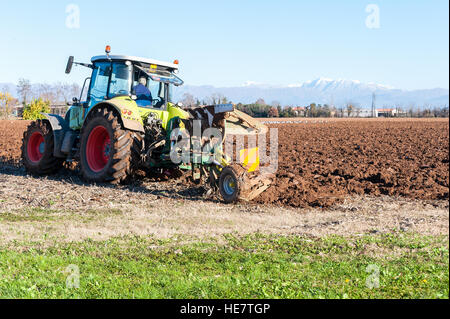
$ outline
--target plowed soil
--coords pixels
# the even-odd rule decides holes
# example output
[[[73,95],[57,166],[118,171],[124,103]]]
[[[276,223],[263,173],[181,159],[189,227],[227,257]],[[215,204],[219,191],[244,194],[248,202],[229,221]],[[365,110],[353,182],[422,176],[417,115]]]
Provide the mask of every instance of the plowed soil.
[[[301,123],[269,124],[270,127],[279,128],[279,166],[276,183],[254,201],[258,203],[300,207],[327,207],[342,201],[346,197],[354,195],[387,195],[418,199],[449,199],[449,119],[439,120],[390,120],[376,119],[374,120],[339,120],[305,121]],[[0,121],[0,163],[19,164],[21,139],[28,122],[24,121]]]
[[[329,206],[352,194],[386,195],[407,197],[417,199],[449,199],[449,120],[418,120],[402,119],[396,120],[374,119],[362,119],[360,120],[330,120],[322,122],[311,122],[303,124],[268,124],[279,129],[279,166],[276,183],[258,198],[256,202],[300,206]]]
[[[29,121],[15,120],[0,120],[0,166],[2,162],[5,163],[18,165],[20,163],[21,149],[23,134],[27,127],[30,123]]]

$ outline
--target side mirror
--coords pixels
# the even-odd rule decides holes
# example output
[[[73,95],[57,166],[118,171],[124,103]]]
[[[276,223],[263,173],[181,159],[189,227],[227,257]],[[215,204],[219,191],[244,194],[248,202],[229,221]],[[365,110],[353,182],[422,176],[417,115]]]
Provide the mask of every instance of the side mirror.
[[[70,56],[68,60],[66,68],[65,73],[68,74],[71,72],[73,66],[74,60],[74,56]]]

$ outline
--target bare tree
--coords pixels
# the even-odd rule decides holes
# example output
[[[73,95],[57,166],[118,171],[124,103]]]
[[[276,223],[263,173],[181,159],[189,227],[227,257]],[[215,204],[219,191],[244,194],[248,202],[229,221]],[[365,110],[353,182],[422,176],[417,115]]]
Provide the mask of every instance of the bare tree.
[[[277,108],[275,107],[271,107],[268,112],[268,116],[272,118],[275,117],[279,117],[279,113]]]
[[[74,83],[70,85],[69,92],[69,100],[70,100],[75,97],[78,99],[80,98],[81,91],[81,87],[76,83]],[[87,96],[88,86],[84,88],[83,95],[82,97],[81,95],[81,100],[86,100]]]
[[[265,101],[263,100],[265,99],[259,98],[255,103],[255,104],[262,105],[267,105]]]
[[[71,99],[75,96],[71,96],[71,85],[68,83],[63,83],[61,89],[62,87],[62,97],[64,101],[64,103],[67,103],[71,101]]]
[[[224,101],[226,101],[226,97],[222,94],[220,93],[213,93],[210,97],[206,99],[207,104],[213,105],[220,104]]]
[[[4,92],[0,92],[0,117],[8,118],[8,116],[12,113],[16,100],[5,90]]]
[[[27,100],[31,93],[32,87],[30,81],[26,79],[20,78],[17,85],[17,91],[22,100],[22,103],[26,104],[27,102]]]
[[[68,102],[67,101],[65,97],[65,86],[62,82],[58,82],[54,84],[53,88],[53,92],[55,100],[55,104],[56,103]]]
[[[191,107],[192,107],[196,105],[196,101],[194,97],[194,96],[188,93],[184,93],[182,98],[180,102],[184,105],[182,106]]]
[[[351,116],[354,109],[354,107],[352,103],[348,103],[346,107],[346,109],[348,117],[350,117]]]
[[[50,104],[55,104],[57,99],[57,97],[54,89],[55,88],[48,84],[43,83],[45,84],[40,83],[42,84],[38,84],[38,97],[46,101],[50,102]]]
[[[223,96],[221,99],[220,103],[222,104],[226,104],[230,102],[228,101],[227,97]]]
[[[282,105],[281,104],[279,101],[275,100],[271,102],[271,106],[277,108],[277,107]]]

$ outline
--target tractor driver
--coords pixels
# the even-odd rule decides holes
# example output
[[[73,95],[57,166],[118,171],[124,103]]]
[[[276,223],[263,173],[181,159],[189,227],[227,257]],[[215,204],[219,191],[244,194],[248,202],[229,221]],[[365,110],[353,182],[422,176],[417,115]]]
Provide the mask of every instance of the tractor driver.
[[[139,79],[139,83],[138,85],[134,87],[135,95],[137,96],[136,103],[140,106],[151,106],[152,104],[152,96],[150,91],[147,87],[147,78],[143,76],[142,75]]]

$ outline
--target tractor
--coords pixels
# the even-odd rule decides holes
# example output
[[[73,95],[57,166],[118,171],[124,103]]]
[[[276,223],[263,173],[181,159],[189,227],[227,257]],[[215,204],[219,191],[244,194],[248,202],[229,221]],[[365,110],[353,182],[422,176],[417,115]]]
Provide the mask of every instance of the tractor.
[[[241,164],[234,163],[223,153],[223,145],[227,132],[248,134],[252,129],[255,134],[264,134],[268,129],[259,122],[236,110],[233,104],[224,104],[185,108],[179,103],[175,105],[172,101],[173,88],[184,84],[178,76],[179,64],[177,60],[171,63],[145,58],[121,55],[110,55],[111,49],[108,45],[103,55],[93,57],[90,63],[75,62],[73,56],[69,57],[65,73],[70,74],[74,64],[91,69],[91,76],[85,79],[79,99],[75,97],[64,117],[53,114],[43,114],[43,119],[32,122],[24,134],[22,146],[22,162],[28,172],[35,175],[45,175],[57,172],[65,162],[78,162],[83,179],[92,183],[111,183],[116,184],[130,181],[138,170],[149,172],[166,169],[191,171],[193,181],[203,182],[219,193],[226,203],[253,199],[270,186],[273,175],[251,172]]]

